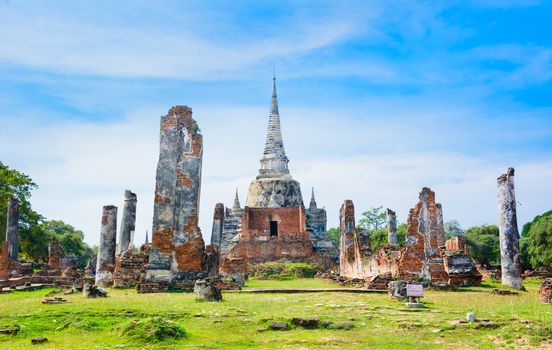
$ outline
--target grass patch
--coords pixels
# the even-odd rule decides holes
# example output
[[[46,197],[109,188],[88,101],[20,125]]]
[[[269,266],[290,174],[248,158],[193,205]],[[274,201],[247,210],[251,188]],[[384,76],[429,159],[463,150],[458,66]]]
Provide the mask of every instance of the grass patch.
[[[144,342],[157,342],[170,339],[173,340],[178,340],[187,337],[186,331],[180,326],[173,321],[158,316],[156,317],[151,317],[143,319],[132,319],[120,327],[120,335],[135,340],[140,340]]]
[[[386,294],[320,293],[292,294],[269,294],[226,293],[222,303],[195,303],[193,293],[137,294],[135,290],[109,289],[109,298],[89,299],[79,294],[67,295],[68,304],[44,305],[40,303],[49,290],[18,292],[0,295],[0,327],[19,327],[17,334],[0,334],[0,349],[30,349],[31,338],[47,337],[50,342],[39,345],[40,349],[245,349],[386,349],[445,349],[546,348],[552,337],[552,307],[540,302],[537,296],[538,280],[526,280],[524,284],[528,290],[516,296],[499,296],[490,294],[491,288],[502,287],[494,282],[487,283],[482,287],[461,288],[457,291],[426,291],[424,301],[428,307],[418,312],[406,311],[404,303],[390,300]],[[340,325],[348,322],[355,326],[347,331],[329,328],[307,329],[296,327],[284,332],[256,331],[271,321],[288,321],[295,317],[306,318],[315,317]],[[288,280],[251,280],[246,283],[248,288],[328,288],[340,286],[324,280],[307,278]],[[158,318],[185,331],[185,336],[178,339],[169,337],[157,341],[156,330],[149,328],[153,322],[138,322]],[[479,320],[487,319],[501,325],[495,329],[484,328],[476,329],[476,324],[455,324],[453,320],[464,319],[468,311],[475,311]],[[149,333],[156,339],[146,338]]]

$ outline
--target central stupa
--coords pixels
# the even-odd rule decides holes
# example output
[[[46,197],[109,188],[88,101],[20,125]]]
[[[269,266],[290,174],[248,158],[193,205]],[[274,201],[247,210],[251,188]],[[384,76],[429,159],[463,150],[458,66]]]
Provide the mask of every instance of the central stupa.
[[[274,76],[273,81],[272,101],[271,106],[266,140],[263,155],[260,161],[261,167],[256,178],[250,185],[246,201],[246,206],[251,207],[296,207],[303,206],[303,201],[299,182],[293,179],[289,173],[288,162],[283,143],[281,130],[276,88],[276,79]]]

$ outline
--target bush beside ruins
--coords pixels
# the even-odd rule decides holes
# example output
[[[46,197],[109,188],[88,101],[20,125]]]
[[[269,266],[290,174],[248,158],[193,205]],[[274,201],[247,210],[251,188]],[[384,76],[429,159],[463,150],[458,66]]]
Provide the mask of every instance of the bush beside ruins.
[[[268,262],[266,263],[258,264],[253,266],[249,278],[259,280],[287,280],[299,278],[313,278],[320,269],[318,265],[314,264],[304,263],[278,262]]]

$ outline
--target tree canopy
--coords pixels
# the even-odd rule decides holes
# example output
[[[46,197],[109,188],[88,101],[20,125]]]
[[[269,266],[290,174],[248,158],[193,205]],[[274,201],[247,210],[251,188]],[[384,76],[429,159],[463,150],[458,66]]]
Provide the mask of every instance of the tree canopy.
[[[468,228],[466,231],[466,239],[470,249],[470,256],[476,261],[482,265],[486,266],[495,265],[500,263],[499,231],[499,229],[496,225],[483,225]]]
[[[364,229],[368,231],[378,230],[385,227],[386,221],[386,214],[382,206],[378,207],[372,207],[362,213],[358,226],[360,228]]]
[[[531,225],[528,237],[528,251],[530,258],[530,262],[533,267],[544,266],[552,266],[552,215],[547,215],[541,217]]]
[[[84,241],[83,231],[76,230],[70,225],[58,220],[47,221],[44,217],[32,209],[30,202],[31,192],[38,187],[29,176],[7,166],[0,162],[0,232],[6,232],[7,208],[8,197],[15,196],[19,202],[19,249],[22,257],[36,263],[48,261],[48,244],[55,240],[60,242],[62,257],[70,253],[78,257],[80,266],[84,266],[91,251]]]
[[[454,237],[459,236],[464,236],[465,234],[464,230],[461,227],[458,221],[454,219],[448,221],[444,223],[444,231],[445,239],[447,240]]]

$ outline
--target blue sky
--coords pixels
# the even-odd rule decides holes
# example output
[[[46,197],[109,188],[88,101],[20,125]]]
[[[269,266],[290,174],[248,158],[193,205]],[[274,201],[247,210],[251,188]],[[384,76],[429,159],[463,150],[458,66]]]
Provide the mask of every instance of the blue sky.
[[[276,66],[284,142],[293,176],[301,182],[306,202],[311,185],[315,187],[319,205],[327,207],[329,226],[337,225],[339,206],[344,199],[353,199],[358,213],[372,205],[394,208],[403,222],[423,186],[432,187],[443,205],[445,220],[458,219],[463,227],[496,221],[496,177],[510,166],[515,166],[521,224],[552,207],[552,36],[549,29],[552,4],[538,1],[325,1],[185,1],[97,1],[0,1],[0,161],[31,175],[41,188],[33,193],[33,206],[49,218],[62,219],[85,231],[87,242],[97,243],[102,205],[113,203],[121,208],[124,189],[133,189],[138,195],[137,241],[151,225],[155,168],[158,155],[158,119],[174,104],[190,105],[205,137],[205,147],[200,223],[207,242],[210,236],[212,211],[216,202],[231,203],[236,185],[244,203],[247,186],[256,174],[263,147],[270,100],[272,66]]]

